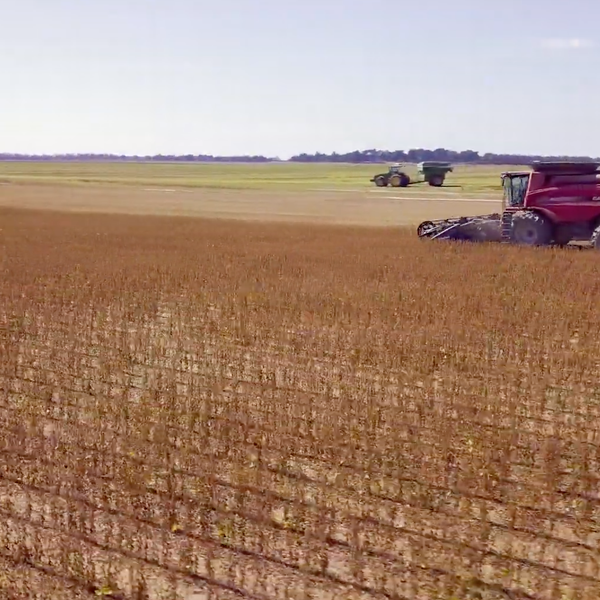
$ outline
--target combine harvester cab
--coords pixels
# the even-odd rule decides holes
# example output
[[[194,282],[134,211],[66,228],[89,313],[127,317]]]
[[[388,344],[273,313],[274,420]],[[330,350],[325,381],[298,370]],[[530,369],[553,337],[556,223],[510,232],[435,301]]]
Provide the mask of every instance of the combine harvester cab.
[[[535,162],[532,171],[502,173],[503,199],[503,213],[471,217],[463,217],[424,222],[419,225],[417,233],[420,238],[476,241],[500,241],[513,244],[534,246],[565,245],[572,241],[590,241],[593,246],[600,249],[600,163],[584,162]]]

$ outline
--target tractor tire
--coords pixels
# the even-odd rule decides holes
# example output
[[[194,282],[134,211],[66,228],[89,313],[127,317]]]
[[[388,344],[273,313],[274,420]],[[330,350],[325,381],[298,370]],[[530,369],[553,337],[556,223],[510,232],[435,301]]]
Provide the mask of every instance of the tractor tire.
[[[406,187],[410,184],[410,179],[407,174],[401,173],[392,175],[389,179],[389,182],[392,187]]]
[[[511,235],[511,243],[519,245],[534,246],[544,246],[548,245],[552,242],[553,234],[553,227],[551,222],[544,216],[534,211],[520,211],[515,213],[512,220]]]
[[[600,250],[600,225],[598,225],[594,230],[591,236],[590,241],[594,249],[599,250]]]
[[[401,185],[401,176],[398,174],[394,174],[396,175],[392,175],[389,179],[389,184],[393,187],[400,187]]]
[[[430,186],[437,187],[441,187],[443,184],[445,179],[444,176],[440,175],[433,175],[429,178],[428,182]]]
[[[375,183],[377,187],[386,187],[388,184],[388,182],[384,176],[379,176],[375,178]]]

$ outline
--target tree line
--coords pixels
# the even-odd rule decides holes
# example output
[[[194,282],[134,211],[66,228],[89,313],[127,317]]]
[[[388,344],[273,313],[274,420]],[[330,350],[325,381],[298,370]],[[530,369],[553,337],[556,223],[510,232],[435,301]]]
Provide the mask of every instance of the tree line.
[[[529,164],[534,161],[545,160],[567,160],[590,161],[593,157],[583,156],[554,156],[515,154],[480,153],[472,150],[456,151],[440,148],[435,150],[419,149],[389,151],[373,149],[361,151],[356,151],[343,154],[334,153],[330,154],[317,153],[313,154],[301,154],[291,157],[290,162],[332,162],[355,163],[403,162],[416,163],[424,161],[441,161],[455,163],[510,165],[518,165]]]
[[[261,156],[246,155],[232,156],[194,155],[190,154],[184,155],[163,154],[153,155],[96,154],[93,153],[45,154],[0,153],[0,161],[65,161],[82,162],[80,161],[135,162],[273,162],[272,158]]]
[[[509,165],[529,164],[538,160],[570,160],[587,161],[600,159],[587,156],[560,156],[484,153],[470,150],[458,151],[439,148],[434,150],[423,149],[397,150],[392,151],[375,149],[359,150],[346,153],[324,153],[320,152],[296,154],[284,162],[277,157],[257,155],[218,156],[202,154],[175,155],[171,154],[143,155],[95,154],[91,153],[77,154],[32,154],[0,153],[0,161],[79,161],[142,162],[198,162],[221,163],[235,162],[242,163],[291,162],[298,163],[352,163],[356,164],[400,162],[416,163],[429,160],[456,163]]]

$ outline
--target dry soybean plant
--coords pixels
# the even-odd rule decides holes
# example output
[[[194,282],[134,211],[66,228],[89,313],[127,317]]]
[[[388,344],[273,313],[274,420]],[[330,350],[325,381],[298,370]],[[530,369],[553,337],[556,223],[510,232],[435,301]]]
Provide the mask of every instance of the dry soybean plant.
[[[10,598],[158,598],[365,599],[595,600],[600,596],[599,543],[600,404],[597,257],[596,253],[422,243],[403,231],[4,211],[1,216],[0,360],[0,596]]]

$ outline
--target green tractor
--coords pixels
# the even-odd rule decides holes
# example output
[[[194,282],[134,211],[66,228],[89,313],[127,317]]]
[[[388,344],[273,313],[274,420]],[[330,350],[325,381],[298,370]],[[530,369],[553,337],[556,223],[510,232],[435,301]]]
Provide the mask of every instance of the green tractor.
[[[401,164],[396,164],[391,166],[390,165],[388,172],[379,174],[373,177],[370,181],[375,183],[377,187],[386,187],[390,185],[393,187],[407,187],[410,183],[410,177],[405,173],[401,171]]]
[[[402,172],[400,164],[392,165],[387,173],[379,174],[373,177],[370,181],[375,183],[379,187],[386,187],[390,185],[393,187],[407,187],[408,185],[420,183],[427,183],[431,186],[438,187],[442,186],[445,180],[447,173],[452,172],[453,168],[450,163],[435,161],[425,161],[418,164],[417,168],[420,179],[411,182],[410,178],[406,173]]]

